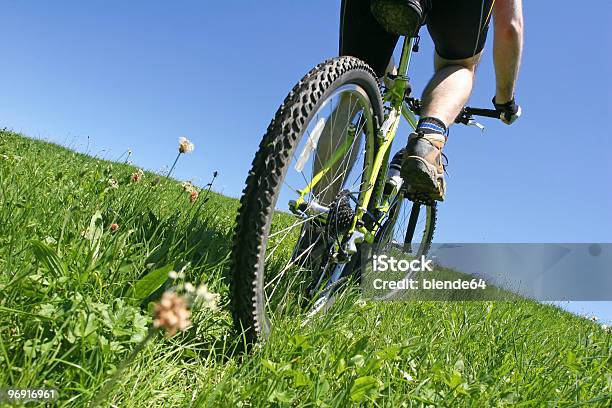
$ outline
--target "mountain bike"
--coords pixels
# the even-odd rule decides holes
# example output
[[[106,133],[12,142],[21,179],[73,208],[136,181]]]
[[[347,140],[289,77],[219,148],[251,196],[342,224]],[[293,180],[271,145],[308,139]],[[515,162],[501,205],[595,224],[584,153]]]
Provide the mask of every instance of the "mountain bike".
[[[349,281],[359,279],[361,260],[367,258],[366,250],[372,252],[391,244],[416,257],[427,254],[436,227],[437,203],[409,192],[397,170],[397,163],[389,163],[391,148],[402,117],[414,130],[421,102],[411,96],[411,87],[407,74],[412,53],[418,50],[418,36],[404,39],[397,74],[387,74],[386,86],[380,85],[372,69],[365,62],[353,57],[336,57],[317,65],[298,82],[287,96],[268,127],[253,161],[240,202],[233,242],[230,282],[232,311],[235,324],[248,345],[269,335],[274,320],[293,316],[305,307],[312,313],[327,307],[334,294]],[[500,119],[501,111],[465,107],[457,118],[458,123],[481,126],[474,119],[475,114]]]

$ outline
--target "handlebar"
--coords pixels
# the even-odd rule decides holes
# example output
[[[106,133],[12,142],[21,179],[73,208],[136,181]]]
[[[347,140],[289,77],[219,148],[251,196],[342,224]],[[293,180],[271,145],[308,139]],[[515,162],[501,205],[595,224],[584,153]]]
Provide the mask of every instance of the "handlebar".
[[[497,119],[501,119],[502,112],[498,110],[494,109],[485,109],[481,108],[465,107],[460,113],[455,120],[456,124],[457,123],[469,124],[470,120],[473,120],[473,116],[480,116],[493,118]]]
[[[455,120],[455,123],[460,123],[468,125],[473,124],[474,122],[473,116],[480,116],[498,119],[501,119],[502,111],[494,109],[489,109],[468,107],[464,107],[460,113]],[[421,101],[418,99],[412,98],[408,98],[407,101],[408,105],[413,112],[420,115]]]

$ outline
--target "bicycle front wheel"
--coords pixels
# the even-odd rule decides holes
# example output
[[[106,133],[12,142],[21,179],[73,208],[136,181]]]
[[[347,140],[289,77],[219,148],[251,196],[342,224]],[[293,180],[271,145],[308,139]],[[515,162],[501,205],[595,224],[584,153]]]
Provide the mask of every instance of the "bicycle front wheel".
[[[231,273],[231,302],[235,326],[243,334],[248,345],[268,335],[275,320],[281,321],[300,312],[301,297],[313,276],[319,276],[322,269],[329,269],[331,248],[343,239],[346,229],[337,226],[345,223],[355,207],[347,197],[359,198],[367,188],[375,153],[377,125],[383,122],[383,106],[375,73],[364,62],[352,57],[339,57],[322,63],[309,72],[290,92],[269,126],[253,162],[241,200],[233,242]]]

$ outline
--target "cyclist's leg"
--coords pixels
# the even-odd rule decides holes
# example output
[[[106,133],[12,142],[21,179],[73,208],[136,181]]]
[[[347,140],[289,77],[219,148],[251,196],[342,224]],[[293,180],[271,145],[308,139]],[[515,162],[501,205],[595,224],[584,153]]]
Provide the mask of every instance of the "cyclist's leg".
[[[427,18],[428,30],[435,44],[436,51],[435,60],[435,73],[425,90],[422,97],[423,101],[423,116],[435,117],[443,122],[446,127],[450,126],[471,94],[476,66],[485,43],[492,8],[493,0],[465,0],[460,2],[453,0],[433,0],[433,6]]]
[[[451,125],[467,101],[470,95],[472,90],[477,62],[479,61],[480,54],[469,58],[457,60],[451,60],[443,58],[436,53],[435,58],[435,74],[429,82],[423,93],[422,98],[423,107],[421,113],[423,117],[433,117],[442,121],[447,128]]]
[[[379,78],[384,76],[388,64],[398,39],[398,35],[388,33],[377,21],[370,10],[370,0],[343,0],[341,5],[340,20],[339,54],[343,56],[347,55],[356,57],[366,62],[375,72]]]
[[[435,73],[425,90],[422,97],[423,103],[422,114],[415,133],[411,134],[405,151],[402,172],[411,193],[438,200],[444,199],[445,191],[444,169],[442,163],[442,149],[446,141],[444,134],[468,99],[471,94],[476,66],[484,46],[493,0],[433,0],[433,6],[427,18],[428,29],[436,47],[435,66]]]
[[[391,58],[399,36],[386,32],[376,20],[370,10],[370,0],[343,0],[341,5],[340,20],[339,52],[340,56],[354,56],[366,62],[375,72],[378,77],[383,77],[387,69],[393,69]],[[335,126],[332,130],[332,123],[328,120],[319,138],[315,161],[315,174],[329,159],[335,150],[345,142],[347,134],[345,126]],[[353,157],[349,157],[338,162],[326,176],[318,184],[314,189],[314,193],[321,203],[328,204],[336,197],[341,185],[341,180],[337,177],[340,172],[350,172]],[[350,112],[350,100],[342,97],[332,114],[335,118],[334,123],[346,124],[355,112]],[[358,153],[353,148],[352,156]]]

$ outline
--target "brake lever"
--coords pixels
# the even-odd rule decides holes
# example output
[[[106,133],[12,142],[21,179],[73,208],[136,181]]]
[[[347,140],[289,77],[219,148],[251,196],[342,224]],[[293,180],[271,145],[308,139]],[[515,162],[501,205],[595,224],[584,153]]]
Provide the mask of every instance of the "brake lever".
[[[483,134],[485,130],[485,126],[475,120],[476,119],[471,118],[469,120],[468,118],[467,124],[468,126],[472,126],[476,127],[480,129]]]
[[[476,121],[472,115],[463,110],[459,115],[455,121],[456,123],[460,123],[469,126],[473,126],[479,128],[484,134],[485,126],[480,123]]]

